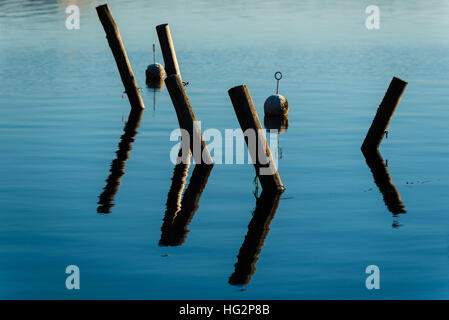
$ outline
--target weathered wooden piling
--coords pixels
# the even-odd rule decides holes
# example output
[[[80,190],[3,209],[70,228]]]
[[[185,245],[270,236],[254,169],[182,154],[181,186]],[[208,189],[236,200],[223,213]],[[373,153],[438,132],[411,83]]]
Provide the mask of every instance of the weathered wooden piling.
[[[174,47],[169,26],[168,24],[161,24],[156,27],[157,34],[158,36],[165,65],[165,72],[167,77],[171,75],[177,74],[181,77]]]
[[[233,88],[228,91],[230,97],[241,128],[244,133],[248,130],[253,131],[255,135],[255,143],[250,142],[247,135],[245,133],[245,140],[252,158],[256,170],[256,174],[258,177],[262,186],[263,190],[285,190],[281,180],[269,147],[267,143],[265,135],[248,89],[246,85],[242,85]],[[272,174],[267,174],[267,169]],[[264,173],[260,171],[264,169]]]
[[[374,119],[362,145],[362,150],[377,149],[382,141],[383,137],[395,110],[408,83],[394,76],[383,99],[377,111]]]
[[[96,7],[97,13],[105,31],[108,42],[116,62],[123,84],[131,106],[133,108],[145,109],[145,107],[129,61],[121,38],[119,30],[114,20],[107,4]]]
[[[117,157],[111,162],[110,174],[106,181],[106,185],[102,193],[99,197],[97,212],[100,213],[110,213],[113,206],[113,200],[119,188],[121,178],[125,173],[124,169],[127,161],[130,155],[130,151],[132,150],[132,144],[137,133],[137,128],[139,127],[143,112],[143,109],[133,108],[130,112],[127,122],[124,129],[124,133],[121,137],[118,150],[116,151]]]
[[[383,159],[379,151],[377,150],[367,150],[363,151],[366,162],[372,173],[375,183],[379,189],[383,197],[385,204],[390,212],[396,215],[403,213],[406,213],[405,207],[401,199],[399,192],[393,183]]]
[[[189,133],[190,141],[190,149],[193,155],[196,164],[213,164],[213,161],[202,135],[201,130],[195,116],[188,97],[179,75],[177,74],[168,75],[165,81],[166,85],[176,112],[180,128],[185,130]]]
[[[229,283],[233,285],[245,285],[249,283],[255,271],[255,265],[257,261],[265,240],[270,230],[270,225],[276,213],[282,193],[282,191],[276,192],[268,192],[263,190],[260,197],[257,200],[255,209],[253,213],[252,218],[248,226],[248,231],[245,237],[245,239],[239,251],[237,263],[235,265],[235,270],[229,279]]]

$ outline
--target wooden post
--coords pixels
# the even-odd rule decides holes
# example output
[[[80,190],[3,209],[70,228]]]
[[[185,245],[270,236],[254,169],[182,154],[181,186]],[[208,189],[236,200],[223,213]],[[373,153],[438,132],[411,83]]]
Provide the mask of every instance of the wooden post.
[[[396,77],[393,77],[388,89],[378,109],[374,119],[362,145],[362,150],[377,149],[382,141],[383,137],[395,110],[408,83]]]
[[[156,27],[157,34],[158,36],[165,65],[165,70],[167,77],[171,75],[177,74],[181,77],[174,47],[169,26],[168,24],[161,24]]]
[[[256,174],[258,177],[262,186],[263,190],[285,190],[275,164],[263,130],[248,89],[246,85],[242,85],[233,88],[228,91],[230,97],[241,128],[245,135],[245,139],[253,161],[256,170]],[[255,136],[255,143],[251,143],[246,134],[247,130],[254,132]],[[261,171],[262,169],[271,171],[271,174],[267,174]],[[264,148],[266,152],[262,152]]]
[[[268,192],[264,190],[261,195],[257,200],[253,216],[248,226],[248,231],[245,237],[245,239],[239,251],[237,263],[235,265],[235,270],[229,279],[229,283],[232,285],[244,285],[249,283],[251,278],[255,271],[255,265],[257,261],[265,240],[270,230],[270,224],[274,217],[277,210],[282,192]]]
[[[389,211],[395,215],[403,213],[406,213],[405,207],[402,201],[399,193],[397,189],[393,183],[387,168],[384,164],[384,160],[378,150],[363,151],[366,162],[372,173],[375,183],[378,187],[383,196],[384,201]]]
[[[145,107],[131,67],[124,47],[122,41],[119,30],[114,20],[107,4],[96,7],[97,13],[105,31],[108,42],[115,59],[123,84],[131,106],[133,108],[144,109]]]
[[[111,162],[110,174],[106,181],[107,182],[102,193],[99,197],[97,212],[100,213],[110,213],[113,206],[113,199],[119,188],[121,178],[125,173],[124,169],[127,161],[130,155],[130,151],[132,150],[132,144],[135,140],[134,138],[137,134],[137,129],[139,126],[143,113],[143,109],[136,109],[131,109],[127,122],[124,129],[124,133],[121,138],[117,152],[116,151],[117,157]]]
[[[193,155],[196,164],[213,164],[213,161],[202,135],[201,130],[199,126],[182,82],[180,76],[176,74],[168,76],[165,80],[166,85],[176,112],[180,128],[185,130],[189,133],[190,141],[190,149]]]

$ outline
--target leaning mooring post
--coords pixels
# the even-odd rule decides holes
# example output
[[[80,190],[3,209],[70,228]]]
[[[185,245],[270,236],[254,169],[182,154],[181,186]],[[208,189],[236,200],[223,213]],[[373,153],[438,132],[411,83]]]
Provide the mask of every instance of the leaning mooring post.
[[[181,77],[174,47],[169,26],[168,24],[161,24],[156,27],[157,34],[159,39],[161,49],[163,56],[165,67],[165,71],[167,76],[177,74]]]
[[[258,177],[262,186],[263,190],[285,190],[275,164],[258,116],[248,89],[246,85],[242,85],[233,88],[228,91],[230,97],[241,128],[245,135],[245,140],[252,158],[256,170],[256,174]],[[248,131],[253,133],[256,136],[253,143],[247,135]]]
[[[170,75],[164,80],[175,109],[180,127],[188,132],[190,141],[190,149],[196,164],[213,164],[213,161],[202,135],[201,130],[195,116],[188,97],[179,75]]]
[[[107,4],[96,7],[97,13],[105,31],[108,42],[115,59],[125,90],[132,108],[144,109],[145,107],[131,67],[121,38],[119,30],[114,20]]]
[[[383,137],[395,110],[408,83],[396,77],[393,77],[388,89],[378,109],[374,119],[362,145],[362,150],[377,149],[382,141]]]

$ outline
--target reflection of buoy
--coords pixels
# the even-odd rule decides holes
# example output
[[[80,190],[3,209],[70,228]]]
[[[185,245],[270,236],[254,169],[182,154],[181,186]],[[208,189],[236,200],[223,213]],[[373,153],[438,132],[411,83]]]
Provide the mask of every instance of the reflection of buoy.
[[[286,115],[284,116],[265,116],[264,119],[264,125],[267,130],[277,129],[279,134],[281,134],[287,131],[289,124],[288,116]]]
[[[276,94],[274,95],[269,96],[266,100],[264,104],[264,110],[265,116],[281,116],[286,115],[288,114],[288,110],[289,108],[287,99],[283,96],[278,93],[279,86],[279,82],[282,78],[282,73],[278,71],[278,72],[275,73],[275,78],[277,81],[277,85]]]
[[[271,134],[275,134],[276,138],[276,144],[277,148],[273,151],[273,156],[277,159],[282,159],[283,155],[282,150],[282,148],[280,148],[279,139],[279,135],[286,132],[288,128],[289,124],[288,116],[286,115],[281,115],[279,116],[265,116],[264,119],[264,125],[266,130],[269,130],[270,135]]]
[[[165,71],[163,66],[155,61],[155,46],[153,43],[153,57],[154,63],[148,66],[146,70],[146,82],[150,87],[155,88],[159,88],[163,87],[163,84],[165,75]]]

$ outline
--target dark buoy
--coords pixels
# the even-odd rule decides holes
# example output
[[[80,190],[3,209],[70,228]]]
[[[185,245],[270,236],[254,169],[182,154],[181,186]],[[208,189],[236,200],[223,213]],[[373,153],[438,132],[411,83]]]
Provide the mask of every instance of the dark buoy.
[[[266,100],[264,104],[264,110],[265,116],[280,116],[287,115],[288,113],[288,108],[289,108],[287,99],[283,96],[278,93],[279,86],[279,82],[282,78],[282,73],[278,71],[279,72],[276,72],[274,76],[277,81],[277,85],[276,94],[274,95],[269,96]]]
[[[147,85],[151,88],[163,88],[164,84],[165,71],[163,66],[161,64],[157,63],[156,64],[155,51],[155,46],[153,43],[153,61],[154,63],[148,66],[146,70],[146,81]]]

